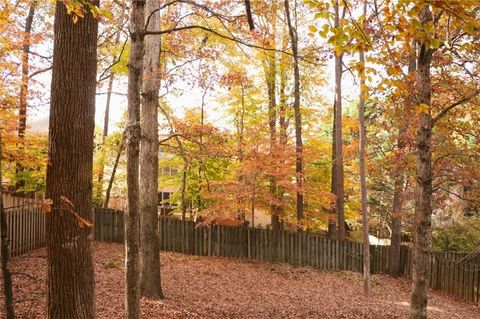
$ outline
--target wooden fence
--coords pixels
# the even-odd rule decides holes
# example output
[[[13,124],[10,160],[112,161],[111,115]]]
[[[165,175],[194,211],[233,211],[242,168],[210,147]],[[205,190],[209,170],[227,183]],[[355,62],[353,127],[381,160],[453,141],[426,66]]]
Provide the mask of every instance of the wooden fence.
[[[20,197],[12,195],[6,193],[2,193],[2,196],[4,207],[7,210],[23,208],[28,208],[40,206],[44,199],[44,194],[38,193],[28,194],[28,197]]]
[[[307,265],[327,270],[345,270],[363,272],[363,244],[348,241],[342,242],[335,240],[330,240],[318,234],[304,232],[278,231],[256,228],[221,226],[214,225],[203,227],[197,227],[194,222],[190,221],[183,222],[174,218],[160,217],[159,223],[160,248],[163,250],[195,255],[243,258],[262,261],[283,262],[295,265]],[[470,256],[466,253],[446,252],[430,252],[430,271],[429,286],[433,289],[446,292],[462,299],[476,303],[480,303],[480,256]],[[118,242],[124,242],[124,213],[120,211],[97,209],[95,215],[95,239],[100,240]],[[382,246],[370,245],[371,273],[388,273],[389,253],[389,246]],[[402,273],[411,278],[412,253],[411,248],[407,246],[402,246],[400,262]]]
[[[7,230],[9,241],[10,256],[17,256],[42,247],[45,245],[45,216],[41,208],[42,207],[23,207],[25,208],[6,209],[5,211],[7,226]]]
[[[346,270],[359,272],[363,271],[363,251],[362,244],[348,241],[342,242],[325,238],[318,234],[305,232],[275,231],[265,229],[211,225],[213,226],[199,227],[190,221],[183,222],[169,217],[160,217],[159,222],[160,248],[163,250],[195,255],[243,258],[262,261],[282,262],[297,265],[307,265],[327,270]],[[429,285],[432,289],[443,291],[462,299],[480,304],[480,256],[470,256],[466,253],[430,252],[430,271]],[[45,245],[45,217],[40,208],[22,209],[8,210],[6,214],[11,254],[16,256]],[[123,243],[124,239],[124,212],[110,209],[94,209],[94,240]],[[371,273],[388,273],[389,246],[371,246]],[[410,247],[404,245],[401,250],[401,269],[403,274],[410,277],[411,273],[412,256]]]

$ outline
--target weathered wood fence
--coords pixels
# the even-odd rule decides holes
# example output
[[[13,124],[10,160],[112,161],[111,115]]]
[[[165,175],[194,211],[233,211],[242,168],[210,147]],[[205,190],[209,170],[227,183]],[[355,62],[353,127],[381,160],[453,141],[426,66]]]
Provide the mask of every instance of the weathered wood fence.
[[[7,209],[5,211],[7,226],[7,230],[9,241],[10,256],[17,256],[42,247],[45,245],[45,216],[40,207],[29,207],[27,206],[23,208]]]
[[[163,250],[195,255],[243,258],[262,261],[283,262],[295,265],[307,265],[327,270],[346,270],[359,272],[363,271],[363,249],[360,243],[345,241],[330,240],[318,234],[306,232],[276,231],[266,229],[212,225],[198,228],[192,221],[183,222],[169,217],[160,217],[159,222],[160,248]],[[480,256],[470,256],[465,253],[431,252],[429,286],[434,289],[443,291],[470,302],[480,303]],[[11,255],[16,256],[43,246],[45,241],[44,215],[40,208],[7,210],[7,221]],[[94,240],[120,243],[124,242],[125,212],[109,209],[94,209]],[[388,273],[389,246],[371,246],[370,247],[371,257],[371,273]],[[411,277],[411,247],[403,246],[401,250],[401,270],[404,275]]]

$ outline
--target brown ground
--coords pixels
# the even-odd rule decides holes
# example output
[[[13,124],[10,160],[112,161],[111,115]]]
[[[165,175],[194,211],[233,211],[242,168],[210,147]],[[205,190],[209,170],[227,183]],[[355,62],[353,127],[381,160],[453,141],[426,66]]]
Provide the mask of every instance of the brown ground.
[[[395,279],[382,275],[374,275],[373,280],[373,295],[370,299],[362,296],[361,274],[347,272],[327,272],[307,267],[295,267],[283,264],[262,263],[223,258],[201,257],[162,252],[162,273],[163,287],[166,299],[162,301],[152,300],[142,300],[143,318],[323,318],[407,318],[410,283],[405,279]],[[118,244],[95,243],[95,253],[97,296],[97,318],[114,319],[123,317],[123,257],[124,247]],[[16,310],[18,318],[45,318],[45,278],[46,252],[42,249],[26,255],[12,259],[11,266],[14,276]],[[480,318],[480,309],[470,304],[456,300],[442,293],[431,292],[429,318]],[[3,294],[0,298],[0,312],[4,317]]]

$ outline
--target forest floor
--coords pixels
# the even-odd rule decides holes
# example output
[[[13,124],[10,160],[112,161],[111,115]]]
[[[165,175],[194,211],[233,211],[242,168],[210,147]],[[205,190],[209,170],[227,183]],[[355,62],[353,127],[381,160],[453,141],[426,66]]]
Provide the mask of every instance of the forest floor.
[[[362,296],[362,274],[347,272],[328,272],[308,267],[296,267],[284,264],[254,262],[225,258],[192,256],[166,252],[161,252],[163,290],[167,299],[159,300],[142,299],[142,308],[143,318],[343,318],[408,318],[410,281],[404,278],[396,279],[383,275],[374,275],[372,279],[373,295],[369,298]],[[124,253],[124,245],[95,242],[95,252],[97,311],[97,319],[114,319],[123,317],[124,271],[123,261]],[[14,289],[17,318],[45,318],[45,299],[46,249],[41,249],[19,257],[11,258],[11,269],[14,274]],[[429,302],[429,318],[480,318],[480,309],[474,305],[456,300],[442,293],[432,292]],[[3,287],[1,286],[0,313],[4,317],[3,298]]]

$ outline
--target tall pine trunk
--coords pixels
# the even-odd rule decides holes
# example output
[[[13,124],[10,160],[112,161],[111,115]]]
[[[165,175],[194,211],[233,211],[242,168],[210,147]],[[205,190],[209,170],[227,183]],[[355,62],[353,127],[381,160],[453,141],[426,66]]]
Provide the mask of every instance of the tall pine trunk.
[[[98,22],[87,9],[85,15],[74,24],[63,2],[57,2],[55,13],[53,61],[52,75],[49,129],[49,145],[46,181],[46,198],[53,200],[52,211],[46,215],[47,271],[47,317],[52,319],[75,318],[95,318],[94,270],[91,245],[92,232],[75,214],[86,220],[91,220],[92,212],[92,182],[95,101],[97,63],[96,57]]]
[[[142,295],[159,298],[163,298],[160,274],[160,255],[158,219],[158,154],[159,150],[158,129],[158,103],[160,84],[159,72],[160,62],[160,36],[148,36],[145,40],[145,52],[143,64],[143,73],[144,77],[142,94],[143,98],[141,117],[141,126],[140,163],[140,201],[141,223],[141,264],[142,268],[141,275],[141,291]],[[160,29],[160,12],[151,13],[160,7],[160,3],[156,0],[147,0],[146,7],[146,16],[150,17],[149,30],[156,31]]]
[[[132,319],[139,318],[140,314],[140,221],[139,182],[139,147],[141,135],[140,118],[142,78],[144,47],[145,1],[140,0],[132,2],[130,25],[130,31],[131,43],[130,56],[128,68],[128,118],[127,141],[127,198],[128,206],[126,219],[126,259],[125,261],[126,269],[125,310],[125,318]]]
[[[296,28],[292,22],[290,11],[289,1],[285,0],[284,3],[287,21],[292,47],[294,78],[294,102],[295,128],[296,162],[296,182],[297,186],[296,197],[296,206],[297,220],[300,221],[304,218],[303,171],[303,152],[302,129],[302,125],[300,103],[300,77],[299,68],[298,45],[298,36]]]
[[[432,202],[432,119],[430,106],[431,104],[431,76],[430,71],[433,52],[426,44],[420,44],[417,56],[417,68],[416,89],[417,103],[427,105],[426,109],[419,113],[418,120],[416,138],[417,154],[416,169],[415,216],[412,276],[413,288],[411,296],[410,319],[420,319],[427,318],[427,284],[430,272],[429,265],[429,244],[431,228]],[[433,21],[431,12],[427,4],[421,11],[420,18],[421,22],[426,28]]]

